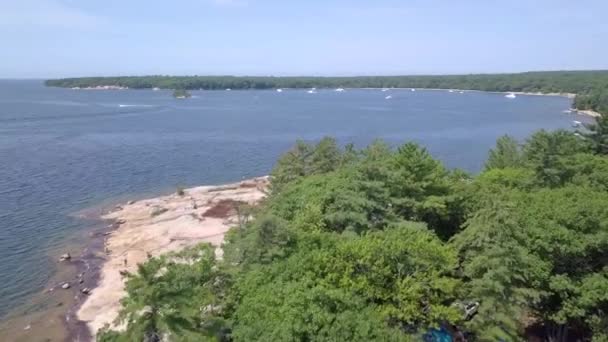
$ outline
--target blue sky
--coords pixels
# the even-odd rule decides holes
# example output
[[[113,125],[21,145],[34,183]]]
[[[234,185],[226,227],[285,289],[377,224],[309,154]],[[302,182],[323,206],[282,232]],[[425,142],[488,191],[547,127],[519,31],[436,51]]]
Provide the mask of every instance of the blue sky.
[[[608,69],[608,0],[514,0],[502,1],[480,0],[377,0],[371,1],[343,0],[162,0],[0,0],[0,78],[24,78],[99,75],[184,74],[282,75],[356,75],[465,73],[571,69]]]

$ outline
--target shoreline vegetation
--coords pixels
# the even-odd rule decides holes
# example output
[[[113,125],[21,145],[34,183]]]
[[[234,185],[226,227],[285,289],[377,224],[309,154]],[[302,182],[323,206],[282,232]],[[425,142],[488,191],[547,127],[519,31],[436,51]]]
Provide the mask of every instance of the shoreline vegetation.
[[[179,188],[174,194],[136,201],[130,201],[103,215],[102,219],[112,221],[115,228],[107,233],[101,258],[105,259],[98,275],[99,282],[87,289],[88,296],[76,307],[76,327],[71,329],[73,337],[91,336],[95,338],[96,333],[105,326],[120,328],[114,324],[121,306],[121,300],[125,295],[125,284],[126,274],[137,272],[138,266],[150,258],[176,252],[201,243],[210,243],[215,249],[216,258],[221,258],[222,253],[221,246],[225,233],[233,226],[238,225],[240,221],[248,219],[248,208],[256,204],[266,196],[268,185],[268,177],[257,177],[236,183],[214,186],[201,186],[187,189]],[[77,331],[84,322],[88,331]]]
[[[208,341],[342,340],[357,341],[385,340],[398,341],[420,340],[423,335],[447,335],[472,340],[552,340],[556,341],[587,340],[602,341],[608,338],[607,296],[608,210],[608,118],[604,116],[581,132],[538,130],[522,144],[507,135],[498,139],[480,175],[472,176],[458,170],[448,170],[421,146],[408,141],[396,149],[379,140],[358,151],[353,145],[340,146],[329,136],[312,145],[299,141],[278,160],[269,177],[216,188],[195,188],[164,197],[131,203],[106,216],[122,224],[107,243],[114,256],[103,271],[110,276],[92,291],[91,302],[80,309],[79,316],[95,328],[112,317],[118,317],[116,324],[100,329],[97,341],[118,342],[139,340]],[[227,218],[224,202],[217,191],[249,191],[253,191],[246,202],[260,204]],[[190,232],[202,240],[208,233],[199,228],[203,223],[220,229],[211,244],[195,244],[193,240],[179,238]],[[132,247],[135,242],[149,249],[140,249]],[[198,191],[205,196],[192,202]],[[216,223],[204,222],[217,216]],[[129,262],[122,258],[126,249]],[[164,243],[154,242],[157,235]]]
[[[163,89],[205,90],[243,89],[334,88],[399,88],[452,90],[456,89],[536,95],[543,94],[574,96],[573,107],[582,112],[608,113],[608,70],[592,70],[590,71],[563,71],[531,72],[504,74],[436,75],[406,76],[364,76],[342,77],[269,77],[229,76],[133,76],[111,77],[90,77],[55,79],[44,81],[47,86],[80,89]]]

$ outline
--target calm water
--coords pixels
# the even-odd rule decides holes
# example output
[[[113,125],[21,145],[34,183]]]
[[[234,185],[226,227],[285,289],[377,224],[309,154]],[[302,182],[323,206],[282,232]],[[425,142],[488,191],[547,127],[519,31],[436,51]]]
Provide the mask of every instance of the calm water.
[[[73,213],[107,200],[174,190],[176,186],[221,183],[268,173],[277,157],[297,139],[316,140],[326,135],[334,136],[342,143],[352,142],[361,147],[379,136],[395,144],[412,139],[427,146],[432,153],[450,166],[475,171],[480,169],[487,152],[498,136],[507,133],[522,139],[538,128],[552,129],[570,127],[572,119],[585,120],[561,113],[570,106],[570,100],[557,97],[518,96],[515,100],[506,99],[503,95],[473,92],[463,94],[434,91],[391,90],[385,93],[378,90],[350,90],[342,93],[321,89],[318,94],[309,94],[302,90],[268,91],[193,91],[194,99],[174,100],[168,91],[132,90],[124,91],[93,91],[46,88],[39,81],[0,81],[0,316],[28,300],[28,296],[42,290],[55,268],[55,261],[49,257],[70,236],[87,228],[87,224],[77,218]],[[390,93],[392,100],[383,99]]]

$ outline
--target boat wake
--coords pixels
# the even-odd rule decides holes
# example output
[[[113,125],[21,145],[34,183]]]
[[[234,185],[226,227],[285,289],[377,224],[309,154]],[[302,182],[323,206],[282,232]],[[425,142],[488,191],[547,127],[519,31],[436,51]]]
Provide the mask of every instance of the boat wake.
[[[117,106],[121,108],[136,107],[141,107],[146,108],[155,107],[154,105],[136,104],[120,104]]]

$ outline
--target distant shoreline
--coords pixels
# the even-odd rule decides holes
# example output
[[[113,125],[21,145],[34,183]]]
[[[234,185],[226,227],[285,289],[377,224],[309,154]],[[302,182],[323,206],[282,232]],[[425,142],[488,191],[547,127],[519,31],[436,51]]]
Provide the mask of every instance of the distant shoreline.
[[[564,97],[572,100],[575,99],[577,94],[562,92],[545,93],[539,92],[514,92],[490,91],[470,89],[446,88],[412,88],[408,87],[390,88],[368,87],[360,87],[356,88],[342,88],[346,90],[355,90],[359,89],[366,90],[404,90],[427,91],[442,91],[465,92],[473,92],[499,94],[511,94],[529,96],[543,96]],[[97,87],[75,88],[70,88],[74,90],[123,90],[132,89],[127,87],[109,86],[95,86]],[[592,117],[600,117],[601,113],[591,110],[581,110],[574,108],[569,109],[575,113]],[[235,89],[235,91],[273,91],[276,89]],[[138,88],[137,90],[149,90],[153,91],[162,90],[172,90],[167,88]],[[308,88],[292,88],[286,87],[277,89],[290,90],[299,90],[310,89]],[[220,89],[201,89],[201,91],[227,91]],[[327,88],[318,88],[327,90],[334,89],[329,87]]]
[[[497,92],[512,92],[516,94],[559,96],[574,98],[573,107],[583,110],[591,110],[595,112],[608,112],[608,101],[606,100],[608,92],[608,70],[589,70],[585,71],[542,71],[515,73],[439,75],[354,76],[208,76],[174,76],[164,75],[66,78],[46,80],[45,86],[69,88],[148,89],[223,90],[254,89],[306,89],[317,88],[321,89],[392,88],[459,90]]]

